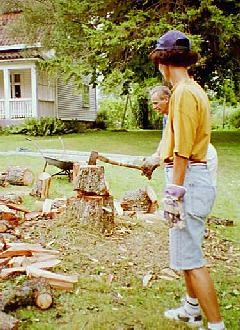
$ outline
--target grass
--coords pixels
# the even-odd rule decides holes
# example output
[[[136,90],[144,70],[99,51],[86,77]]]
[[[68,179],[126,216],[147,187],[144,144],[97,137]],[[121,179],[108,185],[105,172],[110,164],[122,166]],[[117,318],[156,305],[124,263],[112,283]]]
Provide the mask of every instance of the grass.
[[[55,303],[54,308],[44,312],[32,307],[18,309],[14,314],[21,320],[20,329],[52,330],[59,329],[119,330],[142,329],[153,330],[158,329],[162,330],[187,329],[181,325],[177,325],[162,318],[162,313],[168,306],[176,306],[183,293],[183,285],[182,280],[170,282],[155,280],[150,287],[142,288],[141,277],[138,273],[133,271],[129,263],[132,259],[122,259],[119,263],[114,259],[107,263],[104,257],[99,257],[99,263],[92,265],[85,260],[92,243],[92,253],[104,253],[105,239],[96,238],[85,235],[81,236],[76,228],[68,230],[70,223],[61,223],[57,225],[53,222],[45,233],[47,241],[55,241],[56,248],[63,248],[64,254],[63,262],[58,270],[72,273],[76,272],[80,274],[80,279],[73,292],[55,292]],[[217,131],[212,133],[212,141],[218,152],[219,159],[218,192],[212,215],[223,218],[233,219],[237,225],[233,227],[212,226],[212,230],[217,231],[223,241],[227,239],[232,241],[236,249],[239,248],[240,226],[239,188],[240,184],[239,168],[240,160],[240,131]],[[110,132],[100,131],[64,136],[65,149],[84,151],[97,150],[103,152],[137,155],[149,155],[156,149],[159,139],[159,131]],[[239,306],[239,274],[236,267],[229,270],[224,263],[214,264],[212,272],[220,300],[221,310],[228,329],[239,330],[240,311]],[[161,200],[164,184],[164,176],[162,167],[156,170],[150,182],[136,170],[116,167],[106,164],[105,169],[111,192],[115,198],[121,197],[125,191],[134,189],[151,183]],[[45,161],[41,158],[22,156],[0,156],[0,169],[5,170],[7,166],[14,165],[26,166],[32,169],[36,175],[41,172]],[[0,143],[0,151],[15,150],[19,147],[28,147],[35,149],[34,145],[26,141],[24,136],[1,136]],[[72,186],[65,177],[53,177],[51,189],[51,198],[73,195]],[[41,148],[61,149],[61,145],[56,137],[36,138]],[[139,260],[137,254],[140,248],[144,249],[144,241],[136,239],[136,244],[126,245],[130,251],[138,246],[135,258],[141,267],[147,267],[145,260]],[[142,234],[146,236],[154,230],[150,225],[143,225],[139,223],[130,236]],[[35,199],[29,196],[25,200],[25,204],[33,210],[35,206]],[[109,272],[122,277],[113,281],[110,286],[107,280]],[[117,248],[123,244],[122,240],[109,244],[107,250]],[[17,280],[12,280],[0,283],[1,288],[11,287]],[[43,236],[37,226],[32,230],[38,238]],[[165,232],[163,228],[159,228],[159,244]],[[48,167],[52,174],[56,170],[52,167]],[[236,253],[236,266],[240,255]],[[71,250],[72,246],[81,250]],[[15,191],[16,187],[6,188]],[[162,245],[167,249],[165,240]],[[153,240],[151,245],[156,249]],[[17,188],[24,191],[24,187]],[[150,253],[149,246],[146,253]]]

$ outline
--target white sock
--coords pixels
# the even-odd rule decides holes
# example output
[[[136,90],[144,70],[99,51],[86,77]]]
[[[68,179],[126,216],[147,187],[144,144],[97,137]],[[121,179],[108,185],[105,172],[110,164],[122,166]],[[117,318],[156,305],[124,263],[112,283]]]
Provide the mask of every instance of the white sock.
[[[196,298],[189,297],[187,294],[184,305],[184,310],[190,315],[195,316],[200,314],[200,308],[198,303],[198,299]]]
[[[208,329],[211,330],[225,330],[225,326],[223,321],[216,323],[209,323],[208,321]]]
[[[197,298],[193,298],[188,295],[186,295],[186,299],[189,303],[194,305],[198,305],[198,299]]]

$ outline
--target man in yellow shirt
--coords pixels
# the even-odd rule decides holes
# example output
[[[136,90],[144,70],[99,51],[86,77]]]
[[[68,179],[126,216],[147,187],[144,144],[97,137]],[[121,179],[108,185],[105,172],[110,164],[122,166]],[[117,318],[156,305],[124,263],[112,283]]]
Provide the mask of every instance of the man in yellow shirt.
[[[150,94],[153,110],[163,115],[165,120],[163,124],[163,128],[164,130],[166,125],[169,109],[169,103],[171,95],[171,90],[165,86],[157,85],[150,90]],[[152,155],[145,158],[143,164],[142,163],[143,174],[150,179],[154,170],[160,165],[161,161],[162,151],[162,144],[164,140],[164,132],[163,134],[163,138],[160,142],[156,151]],[[217,178],[217,173],[218,161],[217,154],[216,150],[212,144],[210,143],[208,147],[206,158],[207,162],[207,166],[212,178],[214,186],[216,186]]]
[[[170,245],[170,265],[172,269],[183,270],[186,288],[186,298],[184,304],[178,308],[168,310],[163,314],[170,319],[185,322],[189,325],[199,327],[202,323],[200,305],[207,318],[209,330],[224,330],[225,326],[221,318],[215,290],[204,260],[201,248],[204,232],[204,222],[212,207],[215,197],[215,189],[207,165],[206,158],[207,150],[210,140],[210,121],[209,104],[207,96],[203,90],[188,74],[188,68],[197,62],[199,56],[191,50],[190,40],[179,30],[169,31],[159,38],[156,48],[149,56],[161,72],[165,80],[171,83],[173,87],[173,92],[170,99],[168,120],[161,152],[167,179],[167,185],[165,189],[165,213],[170,223],[169,235]]]

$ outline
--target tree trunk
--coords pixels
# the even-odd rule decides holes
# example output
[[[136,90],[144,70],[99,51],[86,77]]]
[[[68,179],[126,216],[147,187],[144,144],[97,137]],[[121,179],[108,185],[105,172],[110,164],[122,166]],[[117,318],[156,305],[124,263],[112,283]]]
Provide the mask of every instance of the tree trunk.
[[[7,170],[6,180],[11,184],[16,185],[22,185],[27,186],[32,184],[34,179],[34,177],[33,173],[30,169],[17,166],[11,166],[13,167],[9,167]]]
[[[94,195],[109,195],[107,184],[105,180],[104,173],[104,168],[103,166],[91,165],[86,165],[84,166],[80,166],[78,174],[73,183],[74,185],[74,190],[76,190],[85,193],[83,194]]]
[[[111,234],[113,230],[114,224],[114,210],[113,197],[111,196],[82,195],[77,198],[71,200],[71,204],[67,206],[66,213],[66,217],[70,219],[75,218],[81,224],[97,230],[105,234]]]
[[[48,198],[51,181],[51,176],[49,173],[45,172],[44,172],[40,174],[37,181],[32,189],[30,193],[31,196],[34,196],[44,199]]]
[[[47,309],[53,304],[53,300],[50,287],[46,280],[42,279],[34,279],[25,282],[21,287],[17,287],[11,290],[6,290],[8,291],[3,292],[1,300],[1,309],[4,311],[9,311],[14,310],[19,307],[33,305],[35,305],[41,309]]]
[[[5,313],[1,311],[0,312],[0,329],[3,330],[17,330],[18,328],[18,326],[19,320],[18,320],[12,316]]]

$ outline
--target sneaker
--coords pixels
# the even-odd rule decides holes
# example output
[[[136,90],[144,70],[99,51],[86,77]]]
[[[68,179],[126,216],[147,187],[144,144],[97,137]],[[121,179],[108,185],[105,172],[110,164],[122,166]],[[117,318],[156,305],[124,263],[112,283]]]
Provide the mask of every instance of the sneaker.
[[[164,312],[164,316],[169,319],[171,320],[180,321],[184,322],[191,327],[198,327],[202,325],[202,318],[201,314],[195,315],[191,315],[186,312],[183,306],[180,307],[175,309],[171,309]]]

